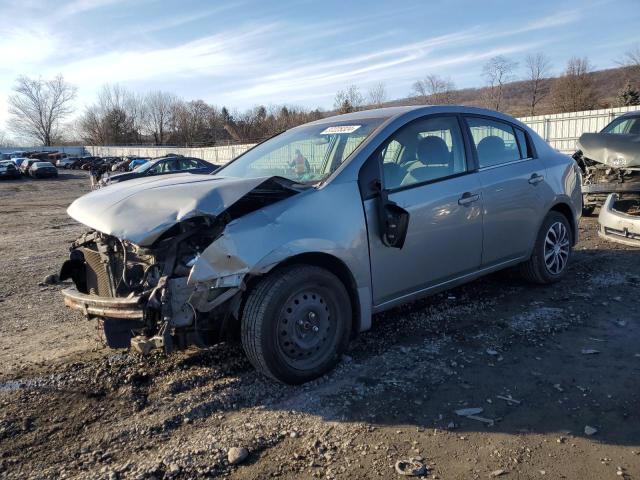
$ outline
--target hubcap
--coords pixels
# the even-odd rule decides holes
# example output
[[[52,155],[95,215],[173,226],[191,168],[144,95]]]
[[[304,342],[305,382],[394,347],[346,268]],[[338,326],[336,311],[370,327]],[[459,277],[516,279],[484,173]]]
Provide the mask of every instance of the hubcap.
[[[335,329],[330,307],[323,295],[318,292],[306,290],[296,294],[289,299],[283,308],[278,323],[278,345],[287,362],[297,368],[311,368],[316,364],[322,362],[330,349],[335,333]]]
[[[570,243],[567,228],[560,222],[555,222],[550,227],[546,234],[544,248],[544,259],[547,270],[552,274],[556,275],[562,272],[566,266],[569,257],[570,249]]]

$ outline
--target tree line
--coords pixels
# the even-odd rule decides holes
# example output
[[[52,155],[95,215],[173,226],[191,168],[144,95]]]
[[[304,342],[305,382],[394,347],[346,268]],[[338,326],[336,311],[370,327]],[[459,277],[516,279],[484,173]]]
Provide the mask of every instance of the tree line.
[[[520,63],[508,57],[501,55],[489,59],[482,67],[482,75],[486,84],[470,102],[465,96],[465,90],[458,90],[452,79],[431,72],[413,83],[409,98],[416,103],[435,105],[460,104],[472,104],[516,115],[535,115],[543,113],[560,113],[618,106],[640,105],[640,45],[626,53],[623,59],[618,62],[624,72],[624,78],[613,102],[605,101],[599,97],[592,75],[593,67],[587,57],[573,57],[568,60],[561,76],[550,78],[551,62],[544,53],[529,54],[523,60],[523,75],[517,76]],[[370,89],[367,95],[363,95],[355,84],[335,94],[334,102],[335,112],[346,113],[386,103],[384,84],[379,84]],[[524,106],[518,105],[513,92],[517,93],[519,102],[524,101]],[[540,108],[543,103],[545,108]]]
[[[185,100],[170,92],[154,91],[143,94],[136,93],[121,85],[106,84],[102,87],[95,102],[87,106],[71,124],[65,122],[74,112],[72,106],[77,96],[77,88],[67,82],[59,75],[52,79],[18,77],[8,101],[10,115],[8,125],[14,134],[45,146],[72,141],[95,145],[118,145],[141,144],[184,146],[210,146],[232,142],[246,143],[261,140],[297,125],[318,119],[333,113],[345,113],[392,104],[411,103],[440,105],[447,104],[474,104],[516,115],[578,111],[607,106],[640,105],[640,44],[626,53],[620,63],[626,75],[613,103],[603,106],[593,83],[592,66],[587,58],[569,58],[561,76],[550,78],[551,63],[544,53],[529,54],[522,60],[524,75],[518,77],[519,62],[505,56],[492,57],[481,67],[485,85],[471,100],[463,95],[471,89],[457,90],[453,80],[432,72],[414,82],[408,100],[389,102],[385,83],[376,83],[363,93],[355,84],[335,93],[333,111],[311,110],[294,106],[258,106],[242,112],[212,105],[202,100]],[[6,136],[0,131],[0,144],[7,142]],[[518,100],[514,99],[514,90],[519,94]]]

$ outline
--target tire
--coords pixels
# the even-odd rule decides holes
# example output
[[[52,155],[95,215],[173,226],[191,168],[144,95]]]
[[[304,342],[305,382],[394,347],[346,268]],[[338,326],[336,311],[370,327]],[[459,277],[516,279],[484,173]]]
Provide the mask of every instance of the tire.
[[[571,227],[567,218],[559,212],[552,211],[547,214],[539,231],[531,257],[521,265],[521,274],[528,281],[538,284],[552,284],[563,278],[566,274],[572,253],[573,237]],[[556,245],[552,245],[557,239]]]
[[[277,270],[262,278],[250,292],[242,309],[241,328],[241,341],[247,357],[257,370],[274,379],[287,384],[300,384],[316,378],[332,370],[347,347],[351,330],[352,316],[350,298],[342,282],[334,275],[323,268],[307,265],[294,265]]]

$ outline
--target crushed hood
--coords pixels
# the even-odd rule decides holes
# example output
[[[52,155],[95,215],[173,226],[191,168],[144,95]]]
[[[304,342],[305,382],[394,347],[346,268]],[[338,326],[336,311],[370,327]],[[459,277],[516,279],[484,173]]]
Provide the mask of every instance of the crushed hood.
[[[613,167],[619,168],[630,167],[640,167],[640,135],[615,134],[605,133],[585,133],[579,138],[578,147],[582,152],[585,157],[597,162]]]
[[[87,194],[75,200],[69,207],[67,211],[72,218],[100,232],[130,241],[141,246],[149,246],[172,226],[186,219],[201,216],[217,216],[244,196],[261,185],[274,180],[280,180],[283,185],[287,181],[278,177],[241,178],[200,175],[186,173],[157,177],[136,179],[114,184]]]

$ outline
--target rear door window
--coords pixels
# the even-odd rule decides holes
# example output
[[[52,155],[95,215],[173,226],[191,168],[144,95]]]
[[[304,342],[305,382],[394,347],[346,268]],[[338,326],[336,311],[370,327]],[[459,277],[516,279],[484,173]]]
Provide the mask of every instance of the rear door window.
[[[179,170],[188,170],[200,168],[200,166],[196,160],[187,158],[183,158],[178,161],[179,166]]]
[[[508,123],[486,118],[476,117],[466,117],[467,122],[471,136],[472,142],[476,152],[480,168],[491,167],[516,161],[528,157],[526,149],[521,153],[514,127]]]
[[[628,118],[624,118],[616,119],[603,129],[602,133],[623,134],[640,134],[640,117],[634,117]]]

